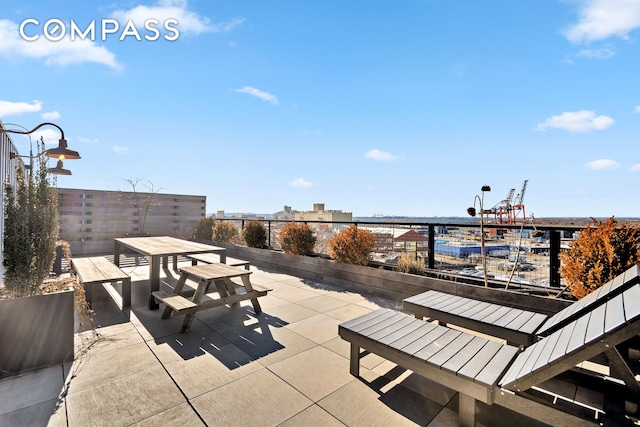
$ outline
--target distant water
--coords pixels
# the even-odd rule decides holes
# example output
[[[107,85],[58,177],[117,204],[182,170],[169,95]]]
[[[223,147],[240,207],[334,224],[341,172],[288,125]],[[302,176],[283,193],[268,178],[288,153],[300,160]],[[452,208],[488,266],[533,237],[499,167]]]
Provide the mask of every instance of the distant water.
[[[449,223],[472,222],[477,221],[477,218],[468,217],[422,217],[400,216],[377,216],[373,217],[353,217],[353,221],[368,222],[426,222]]]

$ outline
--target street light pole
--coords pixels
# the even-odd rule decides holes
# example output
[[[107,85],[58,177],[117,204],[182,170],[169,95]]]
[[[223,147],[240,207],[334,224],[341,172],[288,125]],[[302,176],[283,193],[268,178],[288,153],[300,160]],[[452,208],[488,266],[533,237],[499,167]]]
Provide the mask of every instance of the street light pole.
[[[481,188],[481,196],[475,195],[474,200],[473,207],[468,208],[467,211],[470,216],[475,216],[476,212],[475,205],[477,200],[480,206],[480,215],[481,247],[481,255],[483,274],[485,287],[488,287],[488,281],[486,261],[485,241],[484,226],[484,193],[491,191],[490,186],[484,184]]]

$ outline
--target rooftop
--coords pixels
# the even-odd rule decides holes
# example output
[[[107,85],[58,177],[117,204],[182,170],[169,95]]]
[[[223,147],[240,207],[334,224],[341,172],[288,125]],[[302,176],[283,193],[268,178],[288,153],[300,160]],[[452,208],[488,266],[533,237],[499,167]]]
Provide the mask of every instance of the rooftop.
[[[252,266],[251,282],[273,289],[260,302],[264,311],[257,316],[247,300],[236,307],[221,307],[198,312],[190,331],[179,334],[182,318],[161,319],[161,310],[148,310],[146,282],[148,265],[132,263],[122,268],[132,276],[132,308],[122,312],[103,286],[93,288],[94,329],[76,333],[75,361],[3,379],[0,384],[0,425],[160,425],[291,426],[295,425],[350,426],[394,425],[458,426],[456,393],[372,354],[363,357],[359,379],[349,374],[349,344],[338,336],[338,324],[381,307],[401,310],[399,303],[346,291],[340,288]],[[479,412],[478,422],[493,426],[496,419],[509,420],[508,410],[493,405]],[[163,270],[162,286],[175,284],[179,275],[171,270]]]

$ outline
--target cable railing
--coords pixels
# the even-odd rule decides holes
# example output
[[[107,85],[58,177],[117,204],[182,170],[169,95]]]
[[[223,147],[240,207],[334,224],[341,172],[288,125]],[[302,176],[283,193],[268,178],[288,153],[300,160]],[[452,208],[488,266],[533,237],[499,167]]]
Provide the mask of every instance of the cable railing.
[[[472,277],[484,277],[482,258],[482,238],[479,220],[461,220],[456,222],[362,221],[297,221],[306,224],[313,230],[317,240],[314,252],[319,256],[329,256],[329,241],[339,232],[353,225],[371,232],[376,241],[371,265],[395,270],[399,258],[404,254],[409,253],[428,270]],[[546,226],[484,223],[484,253],[488,278],[508,283],[550,287],[562,287],[562,281],[559,272],[561,251],[568,248],[570,242],[583,227],[567,226]],[[293,220],[250,218],[220,218],[215,220],[233,223],[241,231],[248,221],[259,221],[264,224],[267,231],[267,245],[270,249],[281,250],[278,238],[281,227]]]

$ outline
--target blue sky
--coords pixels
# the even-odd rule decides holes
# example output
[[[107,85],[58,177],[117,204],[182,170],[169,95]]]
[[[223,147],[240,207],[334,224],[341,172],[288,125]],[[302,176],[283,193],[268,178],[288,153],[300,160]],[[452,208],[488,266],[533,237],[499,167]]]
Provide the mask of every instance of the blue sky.
[[[16,1],[4,6],[0,15],[0,120],[31,128],[42,122],[54,122],[63,128],[70,147],[80,152],[82,159],[64,162],[74,175],[58,177],[59,187],[130,191],[130,178],[166,193],[207,195],[207,211],[274,213],[287,204],[298,210],[310,210],[315,202],[356,215],[463,216],[484,183],[493,187],[485,196],[485,207],[493,206],[526,180],[525,211],[536,216],[640,217],[638,186],[640,175],[640,85],[640,0],[492,1],[457,0],[191,1],[184,0],[87,2]],[[32,135],[55,145],[60,134],[52,127],[44,127]],[[16,135],[13,140],[24,155],[28,152],[28,139]]]

